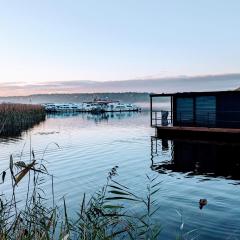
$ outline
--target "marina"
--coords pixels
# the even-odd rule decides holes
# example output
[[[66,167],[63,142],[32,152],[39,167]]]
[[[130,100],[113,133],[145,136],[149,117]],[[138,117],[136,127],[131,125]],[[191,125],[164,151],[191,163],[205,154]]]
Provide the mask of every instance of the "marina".
[[[49,103],[41,105],[45,108],[45,111],[50,113],[57,112],[86,112],[95,113],[114,112],[127,112],[131,111],[132,112],[136,112],[141,111],[141,108],[135,105],[128,103],[122,103],[119,101],[114,101],[107,99],[95,99],[92,101],[80,103]]]

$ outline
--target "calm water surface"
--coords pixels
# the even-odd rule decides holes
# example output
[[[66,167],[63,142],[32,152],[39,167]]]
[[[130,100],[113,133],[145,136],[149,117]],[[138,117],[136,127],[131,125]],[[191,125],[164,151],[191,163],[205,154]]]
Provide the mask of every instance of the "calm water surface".
[[[1,169],[7,168],[9,161],[9,156],[12,152],[15,160],[19,160],[22,151],[22,160],[29,159],[30,142],[37,157],[41,158],[45,151],[45,158],[49,172],[54,173],[55,190],[56,198],[60,199],[65,195],[67,199],[67,203],[72,212],[79,207],[84,191],[89,195],[99,189],[105,182],[108,171],[115,165],[119,166],[117,180],[133,189],[133,191],[141,195],[145,193],[147,181],[146,174],[153,176],[158,175],[160,180],[162,180],[161,189],[157,197],[159,203],[161,207],[155,218],[163,226],[162,239],[175,239],[176,233],[180,232],[181,219],[178,213],[182,214],[184,223],[183,232],[197,229],[198,239],[240,239],[240,165],[239,161],[240,151],[239,145],[227,145],[223,143],[212,143],[184,141],[172,141],[152,138],[154,130],[149,127],[149,113],[123,113],[121,114],[110,114],[106,116],[95,116],[86,114],[68,115],[49,115],[46,121],[23,135],[18,139],[0,140],[1,151],[0,155]],[[205,197],[209,203],[201,210],[199,209],[198,200]],[[0,184],[1,192],[7,192],[8,188]],[[136,205],[132,211],[138,213],[142,209]],[[19,186],[19,194],[25,194],[25,190]],[[46,188],[50,188],[50,184],[46,183]]]

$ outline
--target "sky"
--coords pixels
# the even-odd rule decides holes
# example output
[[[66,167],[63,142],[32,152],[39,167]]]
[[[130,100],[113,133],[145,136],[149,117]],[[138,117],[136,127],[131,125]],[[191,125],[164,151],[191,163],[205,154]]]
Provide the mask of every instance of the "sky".
[[[107,81],[137,79],[152,79],[173,76],[194,76],[216,74],[240,73],[240,0],[234,0],[132,0],[43,0],[39,1],[25,0],[0,0],[0,84],[11,83],[17,85],[61,81],[87,80],[98,81]]]

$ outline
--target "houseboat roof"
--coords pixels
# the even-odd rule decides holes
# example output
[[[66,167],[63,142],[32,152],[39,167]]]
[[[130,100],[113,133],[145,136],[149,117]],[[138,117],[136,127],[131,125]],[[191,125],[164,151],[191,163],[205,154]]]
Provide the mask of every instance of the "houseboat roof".
[[[234,90],[230,90],[226,91],[213,91],[191,92],[185,92],[167,93],[161,93],[157,94],[153,93],[150,94],[150,97],[163,97],[180,96],[204,96],[209,96],[226,95],[240,95],[240,91]]]

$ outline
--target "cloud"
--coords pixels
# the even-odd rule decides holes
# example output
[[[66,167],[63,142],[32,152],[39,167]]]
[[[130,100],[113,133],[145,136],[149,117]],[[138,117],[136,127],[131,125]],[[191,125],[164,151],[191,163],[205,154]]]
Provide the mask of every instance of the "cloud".
[[[99,92],[168,92],[191,91],[200,91],[223,90],[234,89],[240,86],[240,73],[238,74],[209,75],[207,76],[195,76],[193,77],[185,76],[162,78],[158,78],[154,79],[152,78],[117,81],[108,81],[102,82],[79,80],[50,82],[27,84],[22,82],[0,83],[0,96],[23,96],[37,94],[64,93],[83,93],[90,92],[88,93]]]

